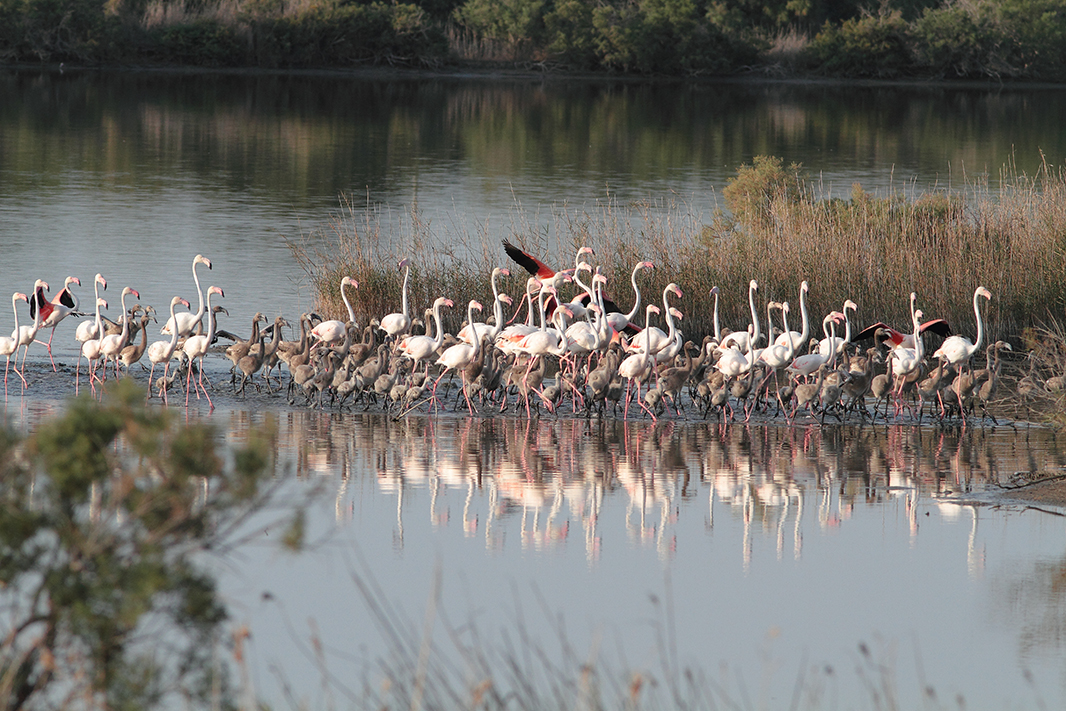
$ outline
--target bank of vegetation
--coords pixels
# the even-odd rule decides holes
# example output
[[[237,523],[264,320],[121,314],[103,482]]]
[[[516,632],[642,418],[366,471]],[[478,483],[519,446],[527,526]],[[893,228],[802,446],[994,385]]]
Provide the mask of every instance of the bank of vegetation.
[[[711,215],[699,215],[683,203],[623,204],[612,202],[554,213],[546,226],[528,214],[514,214],[506,234],[462,234],[425,224],[415,212],[397,235],[369,210],[348,205],[332,219],[332,234],[316,235],[295,249],[316,288],[324,313],[344,314],[337,285],[344,274],[361,282],[352,300],[359,323],[392,311],[400,302],[402,273],[395,269],[396,259],[411,256],[413,308],[426,308],[441,294],[462,305],[472,298],[493,304],[487,276],[495,266],[510,266],[513,275],[500,284],[517,301],[523,295],[527,275],[505,255],[500,240],[506,238],[560,270],[571,265],[579,246],[591,246],[608,282],[608,290],[626,309],[632,302],[630,271],[638,261],[650,259],[656,269],[640,273],[639,281],[646,298],[658,300],[668,282],[682,287],[683,332],[695,341],[712,332],[715,304],[710,289],[719,286],[721,324],[737,329],[751,322],[746,292],[750,279],[759,281],[759,301],[790,301],[797,321],[799,284],[807,279],[814,332],[819,333],[821,315],[840,309],[847,298],[857,302],[860,327],[880,320],[906,330],[910,320],[908,295],[914,290],[927,319],[944,318],[964,334],[974,330],[972,295],[979,284],[994,294],[986,310],[991,340],[1010,340],[1019,345],[1027,332],[1061,315],[1066,296],[1066,173],[1046,163],[1036,175],[1017,174],[1006,168],[995,184],[976,180],[960,190],[873,195],[856,184],[849,199],[822,198],[818,184],[798,165],[786,165],[778,158],[762,156],[741,167],[722,193],[727,210]],[[456,329],[462,308],[448,315],[448,327]]]
[[[1061,81],[1066,77],[1066,0],[883,0],[878,4],[857,0],[599,0],[417,0],[410,2],[343,0],[0,0],[0,62],[64,62],[101,65],[145,64],[284,69],[390,65],[442,67],[469,64],[632,75],[707,76],[754,73],[775,76],[806,75],[878,79],[927,78]]]

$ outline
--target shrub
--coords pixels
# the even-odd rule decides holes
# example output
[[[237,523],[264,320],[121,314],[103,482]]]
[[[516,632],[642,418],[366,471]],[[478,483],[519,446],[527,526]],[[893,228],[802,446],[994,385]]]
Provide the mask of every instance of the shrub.
[[[875,16],[871,15],[844,21],[838,26],[826,24],[807,47],[806,54],[812,67],[816,70],[831,75],[857,77],[893,78],[907,73],[913,69],[913,63],[910,57],[908,35],[908,26],[898,11]]]

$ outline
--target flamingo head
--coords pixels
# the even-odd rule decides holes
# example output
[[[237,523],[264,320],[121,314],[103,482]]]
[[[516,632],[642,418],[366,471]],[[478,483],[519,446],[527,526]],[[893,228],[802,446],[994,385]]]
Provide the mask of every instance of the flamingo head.
[[[683,294],[681,288],[675,283],[671,282],[667,287],[667,290],[675,294],[677,298],[682,298]]]
[[[785,314],[788,314],[790,311],[790,307],[788,302],[785,302],[780,305],[780,307]]]
[[[606,285],[608,280],[606,276],[601,273],[597,272],[593,278],[593,284],[600,283]]]
[[[637,269],[643,268],[648,269],[654,269],[654,264],[650,261],[643,261],[637,264]]]
[[[454,303],[450,298],[442,297],[438,300],[442,306],[454,307]]]
[[[212,269],[212,264],[210,260],[201,254],[197,254],[194,259],[193,265],[194,269],[196,264],[205,264],[208,269]]]
[[[982,286],[979,286],[976,293],[990,300],[991,298],[991,292],[986,288]]]
[[[397,270],[403,269],[403,268],[408,266],[410,261],[409,258],[402,258],[398,263]]]
[[[594,268],[587,262],[582,262],[577,266],[576,271],[587,271],[592,274]]]
[[[848,298],[844,303],[843,308],[845,311],[849,309],[857,311],[857,304]]]
[[[802,293],[808,293],[810,288],[808,282],[805,280],[801,282],[800,291]]]
[[[915,313],[914,317],[916,321],[920,321],[924,316],[924,314],[922,310],[918,309]]]
[[[185,299],[176,295],[172,300],[171,306],[173,307],[179,304],[183,305],[187,308],[191,309],[190,303]]]
[[[45,291],[49,291],[50,289],[49,285],[44,281],[40,279],[36,279],[34,286],[34,290],[37,291],[43,288]]]
[[[129,294],[133,294],[136,298],[140,298],[139,292],[128,286],[123,289],[122,296]]]
[[[497,274],[504,276],[510,276],[511,273],[509,269],[505,267],[501,268],[498,268],[495,270]]]
[[[25,293],[17,292],[13,294],[12,299],[13,303],[18,300],[29,301],[28,297]]]
[[[98,307],[102,307],[104,309],[108,309],[108,302],[101,298],[98,298],[96,304]]]
[[[709,295],[715,295],[719,294],[719,288],[716,284],[709,292]]]
[[[107,287],[107,283],[105,278],[101,274],[97,273],[95,276],[95,282],[101,284],[106,292]]]
[[[215,286],[211,286],[208,291],[208,295],[209,294],[215,293],[224,298],[224,294],[223,290],[219,287]]]
[[[593,248],[586,246],[579,248],[577,255],[579,259],[582,254],[588,254],[595,255]]]
[[[345,285],[351,285],[353,289],[358,289],[359,285],[357,281],[349,276],[344,276],[341,281],[341,285],[342,289]]]
[[[669,313],[679,320],[683,320],[683,314],[679,310],[674,307],[671,307]]]
[[[81,286],[80,278],[72,276],[68,276],[65,281],[65,287],[68,287],[71,283]]]
[[[912,291],[910,295],[910,301],[912,305],[913,309],[913,305],[916,301],[917,297],[917,293]]]
[[[758,289],[758,285],[756,280],[752,279],[749,283],[749,289],[755,291],[759,290]]]
[[[473,299],[469,304],[469,308],[481,311],[484,309],[481,303]]]
[[[647,313],[661,314],[661,310],[654,304],[649,304],[647,307]]]
[[[513,299],[509,295],[505,294],[499,294],[498,300],[508,305],[513,305]]]

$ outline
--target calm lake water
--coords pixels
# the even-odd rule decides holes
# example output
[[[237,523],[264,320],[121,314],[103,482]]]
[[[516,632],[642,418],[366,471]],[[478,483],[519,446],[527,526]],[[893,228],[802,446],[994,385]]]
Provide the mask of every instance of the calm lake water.
[[[277,404],[287,495],[314,495],[310,551],[295,557],[279,552],[270,531],[221,570],[236,620],[251,626],[250,669],[255,691],[277,708],[304,699],[311,708],[347,707],[381,685],[379,658],[414,665],[438,574],[440,604],[432,620],[433,660],[469,682],[457,644],[472,641],[501,668],[517,666],[542,690],[589,658],[600,664],[605,700],[625,693],[631,669],[650,674],[644,694],[665,694],[671,679],[692,668],[719,708],[787,708],[850,708],[875,708],[874,694],[896,694],[902,708],[956,706],[957,694],[969,709],[1057,708],[1066,703],[1065,520],[1055,512],[974,505],[969,500],[1012,472],[1062,468],[1062,443],[1043,429],[952,432],[902,427],[861,429],[621,424],[408,418],[296,411]],[[160,311],[174,293],[195,300],[189,265],[197,252],[215,263],[200,279],[226,289],[227,327],[243,333],[256,310],[295,318],[313,299],[288,242],[326,229],[344,194],[386,227],[386,237],[402,236],[413,209],[436,233],[498,240],[529,223],[550,227],[553,212],[605,200],[676,202],[707,215],[738,165],[762,153],[805,164],[831,195],[847,196],[853,181],[879,191],[954,186],[985,175],[993,185],[1007,162],[1026,172],[1066,159],[1066,90],[622,83],[458,78],[371,80],[327,76],[256,76],[0,72],[0,284],[28,293],[37,277],[58,288],[67,274],[82,278],[81,303],[91,303],[92,274],[104,273],[114,316],[120,287],[129,284]],[[51,382],[8,402],[7,415],[27,428],[54,411],[67,386]],[[233,442],[264,414],[226,406],[207,416]],[[400,642],[391,641],[359,584],[395,609]],[[56,333],[56,356],[74,365],[73,327],[64,323]],[[310,646],[314,634],[322,639],[328,681]]]

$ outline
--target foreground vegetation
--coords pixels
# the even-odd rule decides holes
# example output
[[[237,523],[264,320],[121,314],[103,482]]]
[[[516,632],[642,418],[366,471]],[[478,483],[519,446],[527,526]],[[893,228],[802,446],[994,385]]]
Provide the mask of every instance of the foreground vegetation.
[[[94,64],[176,64],[201,67],[338,68],[375,64],[439,67],[474,61],[496,65],[635,74],[698,76],[759,72],[775,76],[803,74],[877,78],[926,77],[985,79],[1066,80],[1066,0],[884,0],[873,13],[868,2],[809,0],[608,0],[598,3],[558,0],[427,0],[402,3],[307,0],[0,0],[0,60],[10,62],[72,62]]]
[[[274,471],[270,430],[255,431],[245,445],[234,450],[230,464],[210,427],[196,424],[180,426],[168,411],[143,408],[143,389],[126,380],[101,404],[85,398],[72,401],[65,413],[24,437],[6,429],[0,435],[0,584],[0,607],[5,612],[0,643],[0,708],[151,708],[183,701],[187,707],[232,707],[233,693],[225,660],[229,648],[239,655],[241,635],[229,636],[226,610],[203,554],[222,555],[240,540],[240,525],[266,504]],[[287,539],[298,544],[298,525]]]
[[[547,229],[518,213],[507,235],[473,235],[436,232],[412,214],[404,234],[385,234],[372,209],[360,211],[352,203],[333,218],[333,235],[320,235],[294,248],[316,288],[323,313],[345,314],[337,287],[342,276],[349,275],[361,282],[352,302],[360,322],[394,310],[400,302],[402,274],[393,267],[401,256],[412,258],[411,290],[415,315],[443,294],[461,305],[471,298],[492,304],[487,276],[495,266],[511,266],[514,272],[503,290],[517,299],[524,293],[526,274],[506,257],[498,238],[505,237],[559,269],[571,266],[578,247],[591,246],[608,280],[608,291],[625,307],[632,303],[630,272],[637,261],[651,259],[656,269],[640,275],[641,289],[655,301],[670,281],[683,287],[684,334],[695,341],[713,332],[714,301],[709,290],[719,286],[721,324],[737,329],[750,321],[746,295],[750,278],[760,283],[760,301],[791,301],[797,314],[799,282],[810,282],[809,304],[816,334],[822,315],[840,309],[846,298],[857,302],[859,327],[881,320],[905,329],[910,321],[908,295],[915,290],[927,318],[946,318],[959,332],[973,334],[972,295],[978,284],[990,289],[993,296],[986,310],[989,342],[1001,338],[1019,345],[1023,332],[1061,314],[1066,297],[1066,174],[1046,164],[1035,177],[1004,172],[997,186],[976,181],[963,190],[875,196],[855,185],[850,199],[822,199],[800,165],[784,166],[778,158],[760,157],[741,167],[723,193],[728,211],[704,217],[678,202],[625,205],[609,202],[593,210],[555,213]],[[446,327],[456,332],[462,308],[447,315]]]

